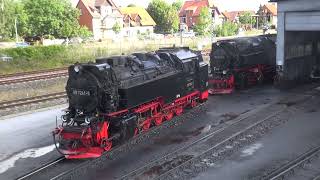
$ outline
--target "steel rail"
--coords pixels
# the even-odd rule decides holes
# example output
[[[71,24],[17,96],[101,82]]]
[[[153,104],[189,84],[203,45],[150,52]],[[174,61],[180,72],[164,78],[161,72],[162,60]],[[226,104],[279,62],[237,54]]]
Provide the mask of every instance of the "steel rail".
[[[38,96],[27,98],[14,100],[12,101],[0,102],[0,110],[2,109],[6,109],[15,107],[20,106],[37,103],[47,101],[56,99],[63,98],[67,97],[65,92],[57,92],[59,93],[45,94],[47,95]]]
[[[65,67],[61,68],[48,69],[36,71],[22,72],[10,74],[0,74],[0,79],[5,78],[16,77],[29,75],[33,75],[46,73],[58,71],[67,70],[67,68]]]
[[[93,164],[99,161],[99,160],[102,156],[106,156],[109,154],[115,153],[115,152],[119,151],[124,148],[124,146],[128,143],[130,143],[130,141],[126,143],[122,145],[118,146],[115,147],[111,149],[111,151],[104,152],[100,158],[95,158],[97,159],[90,160],[87,162],[85,162],[73,168],[58,175],[52,178],[50,178],[50,180],[54,180],[61,179],[65,176],[69,174],[75,170],[76,169],[77,169],[88,166],[90,163],[94,163]],[[160,126],[156,126],[152,128],[148,131],[144,133],[139,134],[131,140],[132,142],[133,141],[140,138],[138,137],[145,136],[149,136],[147,135],[158,130],[162,128],[166,123],[170,122],[171,121],[167,121],[163,123],[164,124]],[[205,103],[201,104],[200,104],[196,107],[200,107],[204,105]],[[173,121],[172,119],[171,122]]]
[[[59,157],[59,158],[44,165],[29,172],[24,175],[17,178],[16,180],[23,180],[28,178],[35,174],[44,170],[60,162],[65,160],[67,158],[63,157]]]
[[[2,80],[0,78],[0,85],[4,85],[20,83],[33,81],[45,79],[48,79],[60,77],[66,76],[69,74],[66,72],[60,72],[58,73],[54,73],[50,74],[40,75],[28,77],[23,77],[14,79]]]
[[[188,160],[164,173],[158,176],[156,179],[160,179],[165,176],[177,169],[198,158],[207,153],[220,146],[229,141],[246,132],[253,128],[270,119],[275,116],[284,111],[284,109],[282,110],[280,110],[259,121],[244,129],[243,130],[233,134],[229,137],[223,140],[212,147],[211,147],[198,155]]]
[[[170,157],[180,153],[197,144],[205,141],[209,139],[214,137],[217,134],[224,131],[232,126],[236,125],[239,123],[243,122],[243,121],[251,116],[253,112],[249,110],[244,116],[239,118],[235,121],[231,123],[224,127],[218,129],[196,140],[191,143],[177,149],[170,153],[155,160],[154,160],[147,164],[135,170],[128,173],[120,178],[120,179],[124,179],[128,178],[132,176],[137,176],[141,175],[145,172],[144,170],[157,164],[157,162],[160,162]],[[259,124],[283,111],[283,110],[280,111],[275,113],[271,115],[254,125],[247,128],[243,131],[241,131],[241,133]],[[211,148],[214,148],[227,141],[228,141],[236,136],[237,135],[232,135],[231,137],[226,139],[222,142],[219,143],[213,147]],[[170,170],[170,172],[175,169],[181,166],[177,166]],[[188,162],[189,162],[189,160],[181,164],[182,165]],[[255,112],[260,110],[258,109],[259,110],[255,110]],[[200,154],[200,155],[205,153],[205,152]],[[191,160],[195,158],[197,157],[190,159]],[[162,176],[161,174],[159,177]]]
[[[280,179],[293,170],[304,163],[309,160],[313,157],[317,155],[320,151],[320,146],[317,146],[306,152],[302,154],[292,161],[291,161],[277,169],[268,174],[265,178],[264,176],[263,179],[268,180],[273,180]],[[316,177],[315,179],[319,178],[320,177]]]

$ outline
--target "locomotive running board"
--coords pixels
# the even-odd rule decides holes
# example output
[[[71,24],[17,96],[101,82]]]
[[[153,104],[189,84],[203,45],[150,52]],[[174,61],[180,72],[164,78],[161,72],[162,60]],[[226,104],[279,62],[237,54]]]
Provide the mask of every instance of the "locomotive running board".
[[[99,147],[90,147],[86,152],[77,154],[75,151],[61,150],[59,151],[61,151],[66,154],[68,155],[65,155],[66,159],[83,159],[92,158],[96,158],[100,157],[103,153],[105,151]]]
[[[233,93],[234,89],[232,88],[230,89],[209,89],[209,94],[212,95],[226,94],[230,94]]]

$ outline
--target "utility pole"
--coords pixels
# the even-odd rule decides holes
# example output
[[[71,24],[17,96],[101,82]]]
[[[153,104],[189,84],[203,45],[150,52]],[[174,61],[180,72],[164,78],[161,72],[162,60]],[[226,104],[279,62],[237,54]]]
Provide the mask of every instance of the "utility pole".
[[[1,10],[4,11],[4,0],[1,0]]]
[[[180,47],[184,46],[183,45],[183,40],[182,36],[183,30],[183,23],[180,23],[179,27],[180,35]]]
[[[215,9],[213,9],[211,13],[213,14],[211,14],[212,18],[211,29],[212,29],[211,38],[211,43],[214,43],[215,35],[214,31],[215,27],[214,29],[215,21]]]
[[[19,40],[17,26],[17,17],[15,17],[15,30],[16,38],[16,42],[20,41]]]
[[[5,8],[4,4],[4,0],[1,0],[1,18],[0,27],[3,28],[4,28],[5,21],[4,23],[5,20],[3,19],[5,18],[4,15],[4,8]]]

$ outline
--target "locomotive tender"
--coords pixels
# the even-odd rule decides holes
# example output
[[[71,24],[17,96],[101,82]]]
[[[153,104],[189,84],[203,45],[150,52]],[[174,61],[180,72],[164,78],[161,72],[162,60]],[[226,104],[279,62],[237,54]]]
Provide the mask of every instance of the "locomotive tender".
[[[219,41],[212,44],[212,49],[210,55],[210,66],[211,74],[209,82],[210,89],[209,94],[228,94],[234,91],[236,87],[241,89],[245,88],[249,85],[259,84],[268,80],[273,80],[276,72],[276,45],[275,43],[276,35],[261,35],[261,36],[237,38]]]
[[[69,67],[69,78],[67,82],[66,90],[69,102],[69,107],[66,112],[62,117],[62,124],[54,130],[53,135],[57,150],[67,158],[71,159],[80,158],[92,158],[101,156],[104,151],[108,151],[113,147],[126,141],[136,135],[147,130],[153,125],[159,126],[165,121],[172,119],[174,115],[181,115],[185,107],[195,107],[199,103],[206,101],[208,97],[208,65],[204,63],[201,54],[198,52],[192,51],[188,48],[164,48],[155,52],[143,53],[136,53],[126,56],[117,56],[97,59],[95,63],[76,64]]]

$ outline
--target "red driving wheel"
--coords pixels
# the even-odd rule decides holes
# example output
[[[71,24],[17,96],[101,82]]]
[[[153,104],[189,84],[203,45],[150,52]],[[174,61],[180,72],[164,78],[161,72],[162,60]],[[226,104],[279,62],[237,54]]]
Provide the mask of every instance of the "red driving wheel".
[[[170,112],[165,115],[165,119],[169,121],[170,120],[173,118],[174,114],[173,112]]]
[[[144,121],[142,127],[143,131],[147,131],[150,127],[151,123],[151,119],[148,119]]]
[[[112,146],[112,141],[102,140],[102,141],[101,145],[105,151],[107,151],[111,150]]]
[[[182,107],[178,107],[175,111],[176,115],[178,116],[182,114],[183,112],[183,108]]]
[[[164,118],[161,113],[160,115],[154,118],[154,122],[156,126],[158,126],[162,124]]]
[[[192,109],[193,108],[197,106],[197,104],[196,100],[192,100],[191,105]]]

